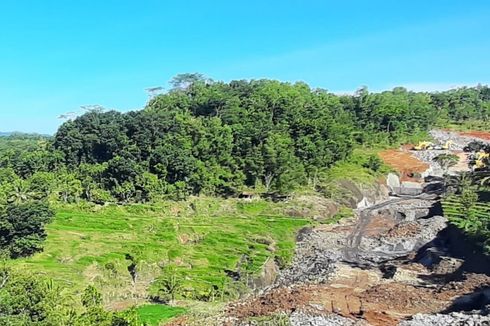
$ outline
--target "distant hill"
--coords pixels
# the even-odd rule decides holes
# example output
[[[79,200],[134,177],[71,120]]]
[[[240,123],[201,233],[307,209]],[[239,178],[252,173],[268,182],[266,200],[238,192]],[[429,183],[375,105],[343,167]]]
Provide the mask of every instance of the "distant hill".
[[[50,135],[41,134],[33,133],[15,132],[1,132],[0,130],[0,137],[8,137],[12,136],[27,137],[36,137],[34,138],[43,137],[50,137]]]

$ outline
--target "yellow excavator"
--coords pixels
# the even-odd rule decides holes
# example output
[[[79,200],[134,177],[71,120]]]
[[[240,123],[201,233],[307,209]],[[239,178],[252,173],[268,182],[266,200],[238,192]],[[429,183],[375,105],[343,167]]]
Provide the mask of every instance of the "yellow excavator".
[[[434,146],[435,145],[431,142],[427,141],[422,141],[417,144],[419,145],[415,145],[413,149],[418,151],[423,150],[428,150],[433,148]]]
[[[442,146],[443,151],[444,150],[449,150],[451,149],[451,145],[453,145],[453,141],[449,140]]]
[[[434,143],[427,141],[422,141],[417,144],[419,145],[415,145],[413,149],[418,151],[425,150],[449,150],[451,146],[454,143],[450,140],[449,140],[443,145],[435,145]]]
[[[482,169],[487,167],[489,165],[487,165],[490,159],[490,153],[487,153],[483,151],[481,151],[475,154],[475,162],[474,167],[478,169]]]

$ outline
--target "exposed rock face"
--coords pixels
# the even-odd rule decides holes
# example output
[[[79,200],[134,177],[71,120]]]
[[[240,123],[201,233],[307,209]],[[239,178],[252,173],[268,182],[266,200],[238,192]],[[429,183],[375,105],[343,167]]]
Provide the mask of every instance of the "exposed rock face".
[[[289,207],[285,212],[288,216],[297,217],[308,217],[319,221],[328,219],[337,214],[341,206],[347,206],[356,209],[362,209],[385,200],[389,197],[389,192],[388,187],[380,183],[376,183],[371,185],[361,185],[349,180],[339,180],[339,185],[345,192],[343,199],[339,202],[317,195],[302,195],[292,198],[289,203]]]
[[[393,173],[389,173],[387,177],[387,185],[391,191],[394,191],[394,189],[399,188],[401,185],[399,176]]]
[[[282,272],[278,279],[277,285],[288,285],[302,283],[326,283],[335,274],[339,263],[345,262],[374,267],[379,263],[405,256],[416,251],[434,239],[440,231],[446,227],[446,219],[440,216],[427,217],[432,206],[432,202],[428,200],[402,199],[394,199],[361,211],[358,222],[346,221],[341,225],[327,225],[305,229],[299,234],[295,257],[291,266]]]
[[[359,186],[364,199],[366,199],[368,203],[368,206],[371,205],[384,201],[388,198],[389,198],[389,190],[387,186],[383,184],[377,183],[376,183],[372,185],[363,185]]]
[[[334,201],[330,199],[317,195],[302,195],[292,199],[289,203],[290,207],[285,212],[288,216],[295,217],[308,217],[317,220],[324,220],[329,218],[335,215],[340,209],[340,205]]]
[[[387,260],[404,256],[417,250],[430,241],[446,226],[446,220],[439,216],[429,217],[433,202],[429,200],[396,198],[373,206],[360,212],[358,222],[355,227],[347,237],[347,243],[342,250],[344,254],[343,260],[348,262],[374,265]]]
[[[270,286],[275,283],[279,273],[279,268],[274,260],[274,259],[269,258],[263,266],[261,274],[256,278],[252,282],[251,287],[254,289],[262,289]]]
[[[435,238],[438,233],[446,227],[446,219],[440,216],[436,216],[431,218],[418,220],[416,224],[412,224],[416,229],[420,231],[418,234],[410,233],[403,235],[401,233],[397,236],[363,237],[359,246],[359,251],[358,255],[363,261],[378,263],[404,256],[419,249]],[[388,232],[392,233],[403,227],[403,224],[399,224]]]

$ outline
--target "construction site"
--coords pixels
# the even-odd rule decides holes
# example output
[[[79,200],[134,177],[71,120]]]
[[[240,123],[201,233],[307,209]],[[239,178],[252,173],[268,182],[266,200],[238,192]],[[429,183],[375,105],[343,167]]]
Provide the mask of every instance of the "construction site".
[[[435,129],[431,134],[434,142],[403,146],[397,150],[387,150],[380,153],[381,158],[396,171],[379,184],[374,197],[371,190],[359,189],[366,195],[353,218],[343,220],[333,225],[321,225],[303,229],[298,236],[296,252],[292,266],[278,273],[272,285],[247,298],[230,304],[222,317],[208,320],[208,324],[243,325],[391,325],[417,326],[428,325],[490,325],[490,261],[488,256],[477,252],[470,242],[465,241],[462,232],[450,226],[444,215],[440,200],[443,190],[443,175],[480,168],[475,162],[476,152],[468,151],[468,144],[479,142],[489,145],[490,133],[458,133]],[[458,159],[450,166],[441,166],[434,157],[442,154],[454,155]],[[171,325],[186,325],[190,322],[184,318],[175,320]]]

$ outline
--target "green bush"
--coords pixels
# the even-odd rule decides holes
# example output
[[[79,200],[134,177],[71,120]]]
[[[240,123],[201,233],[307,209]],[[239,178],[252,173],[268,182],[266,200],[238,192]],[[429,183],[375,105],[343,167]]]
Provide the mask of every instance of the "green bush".
[[[50,222],[54,214],[47,203],[41,202],[29,202],[20,204],[12,204],[8,205],[6,212],[0,216],[0,249],[8,253],[13,258],[23,257],[31,255],[42,250],[42,244],[46,237],[45,225]]]

